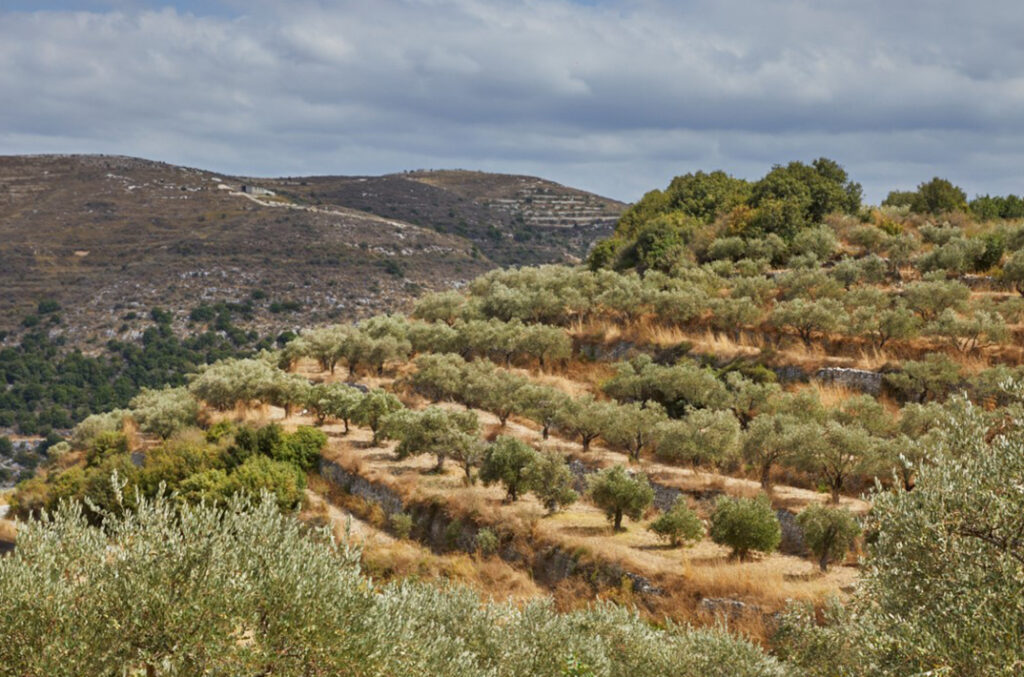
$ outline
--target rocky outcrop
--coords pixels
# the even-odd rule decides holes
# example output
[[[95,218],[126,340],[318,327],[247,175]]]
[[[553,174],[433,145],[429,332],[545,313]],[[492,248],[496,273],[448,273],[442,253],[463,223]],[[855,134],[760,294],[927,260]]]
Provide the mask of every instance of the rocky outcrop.
[[[348,493],[378,504],[389,515],[403,511],[403,501],[397,493],[389,488],[372,482],[353,472],[344,469],[337,463],[321,458],[320,463],[320,474],[330,483]]]
[[[818,381],[835,384],[875,396],[880,394],[882,387],[884,374],[878,372],[848,368],[822,368],[816,372],[815,377]]]
[[[784,509],[780,509],[775,512],[780,525],[782,538],[779,547],[779,551],[784,554],[799,556],[806,556],[807,552],[807,548],[804,540],[802,528],[796,520],[796,515],[788,510]]]

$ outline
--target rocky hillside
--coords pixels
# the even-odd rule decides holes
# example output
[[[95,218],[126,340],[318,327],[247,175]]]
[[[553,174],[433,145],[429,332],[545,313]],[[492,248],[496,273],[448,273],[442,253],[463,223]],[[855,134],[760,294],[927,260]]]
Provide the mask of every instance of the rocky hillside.
[[[538,179],[467,172],[424,172],[382,177],[319,177],[295,179],[248,179],[132,158],[105,156],[17,156],[0,159],[0,331],[15,332],[22,323],[30,324],[39,300],[54,299],[63,309],[60,325],[53,329],[82,345],[138,335],[136,320],[156,305],[171,309],[179,323],[201,302],[252,300],[255,310],[254,328],[262,332],[397,308],[422,289],[458,284],[494,266],[568,260],[581,256],[595,239],[608,233],[623,205]]]
[[[582,258],[593,241],[610,233],[625,204],[534,177],[452,170],[448,171],[417,171],[379,177],[318,177],[265,181],[262,185],[297,203],[329,208],[342,207],[373,213],[468,239],[489,259],[500,265],[518,265],[556,262]]]

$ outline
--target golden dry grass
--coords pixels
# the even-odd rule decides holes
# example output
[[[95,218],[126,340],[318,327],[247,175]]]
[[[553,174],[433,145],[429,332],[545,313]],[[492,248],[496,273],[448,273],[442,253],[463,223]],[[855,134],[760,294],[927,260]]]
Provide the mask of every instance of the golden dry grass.
[[[299,518],[311,523],[329,525],[337,542],[345,542],[360,547],[363,567],[371,576],[385,581],[412,577],[423,580],[442,582],[458,582],[469,586],[486,597],[497,600],[524,600],[542,596],[544,592],[526,572],[517,569],[497,558],[472,556],[462,553],[436,554],[414,541],[397,538],[382,530],[383,514],[378,519],[362,520],[353,513],[367,510],[367,504],[354,497],[341,495],[321,478],[312,475],[307,493],[307,504]],[[352,502],[353,510],[347,510],[336,502],[347,499]]]
[[[11,542],[15,542],[17,533],[17,524],[12,520],[0,519],[0,541]]]

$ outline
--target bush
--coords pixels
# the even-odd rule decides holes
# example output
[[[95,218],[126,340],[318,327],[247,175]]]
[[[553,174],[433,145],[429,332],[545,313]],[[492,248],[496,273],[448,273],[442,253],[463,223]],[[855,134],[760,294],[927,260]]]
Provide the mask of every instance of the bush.
[[[285,435],[281,442],[272,449],[270,455],[276,460],[289,463],[305,471],[312,470],[317,464],[321,453],[327,442],[327,437],[322,431],[306,426],[300,426],[295,433]]]
[[[393,531],[399,538],[407,539],[410,535],[413,527],[413,519],[411,515],[403,512],[395,513],[390,516],[390,524]]]
[[[766,495],[761,494],[756,499],[720,497],[717,501],[711,520],[709,534],[714,542],[732,548],[731,556],[745,561],[751,551],[770,552],[775,550],[781,541],[781,527]]]
[[[483,556],[487,557],[492,555],[496,552],[499,545],[499,540],[494,531],[488,528],[482,528],[477,533],[475,539],[477,550]]]
[[[671,544],[674,548],[682,542],[699,540],[704,534],[704,528],[699,518],[688,506],[684,497],[680,496],[675,502],[671,509],[652,522],[647,528]]]

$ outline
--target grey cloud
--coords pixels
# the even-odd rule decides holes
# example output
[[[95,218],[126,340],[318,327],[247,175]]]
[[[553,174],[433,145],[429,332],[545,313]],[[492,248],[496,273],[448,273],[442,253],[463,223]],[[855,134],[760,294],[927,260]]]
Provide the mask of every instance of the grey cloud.
[[[758,176],[776,162],[827,155],[845,164],[876,201],[891,187],[910,186],[939,173],[974,191],[1024,191],[1024,117],[1024,42],[1017,29],[1024,12],[1013,2],[839,0],[827,3],[781,0],[753,3],[734,0],[603,2],[588,6],[561,0],[376,0],[372,2],[227,2],[238,14],[199,15],[118,5],[112,12],[0,13],[0,95],[8,104],[0,108],[0,152],[124,152],[244,174],[371,173],[426,166],[456,166],[535,173],[629,200],[689,169],[721,167],[745,176]]]

